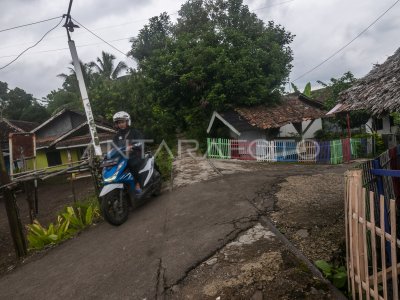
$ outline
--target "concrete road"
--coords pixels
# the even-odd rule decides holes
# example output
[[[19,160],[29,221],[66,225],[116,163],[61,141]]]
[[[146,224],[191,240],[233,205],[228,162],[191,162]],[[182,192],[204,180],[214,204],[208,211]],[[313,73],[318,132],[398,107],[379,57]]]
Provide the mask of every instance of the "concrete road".
[[[263,210],[272,209],[274,199],[273,194],[274,186],[288,176],[296,174],[311,174],[336,171],[342,173],[346,167],[285,165],[275,166],[263,170],[229,175],[187,186],[164,194],[152,200],[144,206],[132,212],[127,222],[118,228],[103,222],[84,232],[77,237],[62,244],[19,267],[15,271],[0,278],[0,299],[157,299],[167,289],[184,278],[189,271],[205,260],[244,230],[255,224]]]

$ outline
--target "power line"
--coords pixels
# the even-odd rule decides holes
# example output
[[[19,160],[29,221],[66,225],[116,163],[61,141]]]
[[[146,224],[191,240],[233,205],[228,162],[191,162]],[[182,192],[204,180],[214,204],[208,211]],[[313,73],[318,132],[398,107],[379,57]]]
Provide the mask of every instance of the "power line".
[[[128,56],[128,55],[117,48],[99,36],[86,27],[76,20],[77,19],[72,18],[76,23],[85,29],[93,35],[108,45],[115,50],[119,52],[128,58],[132,59],[133,60],[132,58]]]
[[[47,19],[34,22],[13,27],[8,28],[0,30],[0,34],[2,32],[9,31],[15,29],[21,28],[22,27],[26,27],[28,26],[37,24],[49,21],[60,18],[62,16],[58,16],[56,17],[55,17]]]
[[[0,66],[0,70],[2,70],[6,68],[6,67],[10,65],[14,62],[25,53],[25,52],[39,44],[45,37],[45,36],[60,25],[64,17],[63,16],[60,18],[60,22],[57,25],[53,27],[49,30],[42,36],[40,40],[39,40],[33,45],[29,47],[23,51],[14,59],[5,65],[1,67]]]
[[[388,12],[398,3],[400,2],[400,0],[397,0],[385,11],[377,18],[367,27],[362,31],[359,34],[346,44],[340,48],[327,58],[317,65],[311,69],[293,80],[292,82],[294,82],[308,74],[312,72],[321,66],[342,51],[352,43],[363,34],[377,22]]]
[[[38,51],[29,53],[28,55],[44,53],[60,51],[65,50],[69,50],[68,46],[63,48],[60,48],[45,50]],[[101,43],[97,43],[83,44],[75,47],[79,48],[98,45],[102,44],[102,42]],[[133,37],[124,37],[126,38],[121,38],[108,41],[110,42],[114,42],[118,41],[127,40],[131,39]],[[18,55],[6,55],[4,56],[0,56],[0,60],[2,58],[14,57]]]
[[[114,28],[118,27],[122,27],[131,24],[146,21],[148,21],[151,17],[148,18],[140,19],[124,23],[114,25],[110,26],[99,27],[95,29],[92,30],[94,31],[100,31]],[[269,8],[289,3],[294,1],[296,0],[290,0],[288,1],[282,2],[267,6],[254,9],[252,12]],[[19,43],[21,44],[16,44],[7,46],[0,48],[0,50],[2,50],[8,48],[25,45],[28,43]],[[169,15],[175,15],[179,13],[179,11],[171,11],[166,13]],[[50,39],[65,38],[64,34],[59,36],[53,37]],[[79,33],[75,34],[79,36]]]

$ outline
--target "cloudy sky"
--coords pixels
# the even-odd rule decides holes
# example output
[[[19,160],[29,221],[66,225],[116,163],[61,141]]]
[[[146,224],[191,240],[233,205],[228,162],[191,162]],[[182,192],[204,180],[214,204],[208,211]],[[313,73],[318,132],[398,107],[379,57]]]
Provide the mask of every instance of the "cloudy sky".
[[[296,37],[291,46],[294,53],[294,66],[290,78],[293,80],[313,68],[356,36],[393,4],[396,0],[247,0],[243,2],[265,22],[272,20],[282,25]],[[165,11],[170,13],[174,21],[177,12],[184,0],[112,0],[74,0],[71,16],[125,53],[130,49],[129,38],[136,35],[149,18]],[[382,63],[400,47],[400,3],[398,3],[378,22],[342,52],[319,68],[295,82],[301,89],[309,80],[313,87],[317,87],[317,80],[328,81],[332,77],[337,77],[348,71],[352,71],[356,77],[362,77],[377,63]],[[14,63],[0,72],[0,80],[8,83],[10,88],[20,87],[40,99],[45,96],[52,90],[61,87],[62,81],[55,75],[68,72],[67,68],[71,60],[64,28],[60,26],[54,30],[37,46],[30,50]],[[69,0],[0,0],[0,31],[7,28],[58,16],[66,12]],[[59,19],[10,31],[0,32],[0,67],[6,64],[22,51],[36,42],[44,33],[57,24]],[[83,62],[90,62],[100,55],[102,50],[112,53],[120,60],[124,61],[130,66],[134,66],[134,62],[108,46],[82,28],[77,30],[71,35],[78,47],[78,54]]]

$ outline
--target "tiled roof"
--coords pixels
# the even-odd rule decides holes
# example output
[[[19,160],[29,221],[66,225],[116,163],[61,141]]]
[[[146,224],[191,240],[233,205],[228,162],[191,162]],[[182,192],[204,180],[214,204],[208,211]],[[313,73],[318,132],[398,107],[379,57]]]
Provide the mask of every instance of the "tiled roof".
[[[278,128],[290,123],[296,123],[304,121],[323,117],[327,113],[322,109],[322,105],[320,102],[314,101],[303,96],[289,95],[282,99],[280,104],[273,106],[262,105],[253,107],[243,107],[235,109],[236,112],[247,121],[250,125],[261,129]]]

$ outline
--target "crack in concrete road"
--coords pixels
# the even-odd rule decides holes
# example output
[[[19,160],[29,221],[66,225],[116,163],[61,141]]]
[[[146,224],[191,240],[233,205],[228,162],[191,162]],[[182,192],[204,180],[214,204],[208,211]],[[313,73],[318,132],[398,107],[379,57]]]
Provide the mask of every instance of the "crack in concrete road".
[[[162,258],[159,258],[159,263],[157,273],[157,278],[155,290],[156,290],[156,300],[163,300],[164,298],[165,285],[166,279],[165,275],[166,271],[166,269],[163,265],[162,260]]]
[[[211,258],[228,244],[232,242],[238,238],[241,234],[245,232],[250,228],[254,226],[254,224],[251,224],[246,227],[242,228],[239,232],[238,230],[235,235],[229,238],[228,235],[229,235],[234,232],[235,231],[233,231],[226,235],[226,239],[224,239],[224,243],[219,247],[215,249],[215,250],[205,257],[202,258],[186,269],[184,275],[177,280],[173,283],[166,286],[164,288],[163,294],[165,295],[166,292],[170,290],[175,286],[180,284],[186,279],[190,272],[191,272],[198,267]]]

